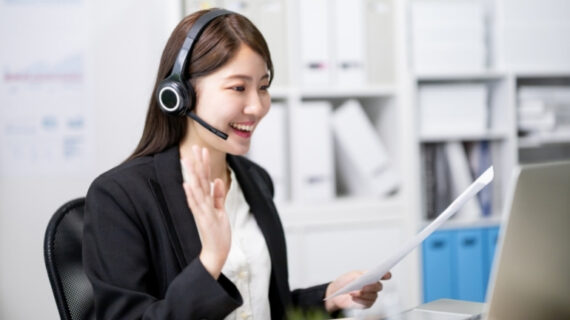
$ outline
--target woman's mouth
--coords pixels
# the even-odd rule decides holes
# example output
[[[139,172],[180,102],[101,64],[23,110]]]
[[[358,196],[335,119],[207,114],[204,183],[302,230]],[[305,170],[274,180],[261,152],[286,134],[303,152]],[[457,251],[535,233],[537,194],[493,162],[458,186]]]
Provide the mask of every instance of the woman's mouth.
[[[229,125],[234,131],[237,135],[242,137],[247,138],[251,137],[254,127],[254,126],[253,122],[243,123],[231,122]]]

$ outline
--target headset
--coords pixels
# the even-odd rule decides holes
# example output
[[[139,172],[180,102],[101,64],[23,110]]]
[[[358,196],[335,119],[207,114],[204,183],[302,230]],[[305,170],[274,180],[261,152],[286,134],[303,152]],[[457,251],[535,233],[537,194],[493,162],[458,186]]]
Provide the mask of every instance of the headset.
[[[175,116],[188,116],[219,137],[225,140],[229,137],[227,134],[213,127],[200,118],[192,111],[195,107],[196,99],[195,91],[191,84],[184,77],[184,71],[191,55],[193,47],[197,40],[208,24],[216,18],[223,15],[234,14],[232,11],[221,9],[215,9],[206,13],[198,18],[188,32],[183,44],[176,58],[175,63],[169,76],[160,82],[157,88],[156,94],[158,103],[161,110],[167,114]]]

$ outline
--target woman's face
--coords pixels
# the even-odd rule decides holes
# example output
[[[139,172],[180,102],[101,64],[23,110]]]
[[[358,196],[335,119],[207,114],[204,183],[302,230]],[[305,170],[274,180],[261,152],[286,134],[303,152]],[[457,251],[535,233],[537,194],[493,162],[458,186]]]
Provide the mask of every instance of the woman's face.
[[[237,155],[245,155],[249,149],[252,135],[256,127],[269,110],[270,104],[270,95],[268,91],[269,81],[269,73],[266,63],[261,56],[245,45],[241,45],[235,56],[222,67],[207,76],[201,77],[196,80],[196,93],[197,101],[195,113],[209,124],[228,135],[227,140],[221,139],[189,118],[190,123],[189,130],[190,140],[203,146],[226,153]]]

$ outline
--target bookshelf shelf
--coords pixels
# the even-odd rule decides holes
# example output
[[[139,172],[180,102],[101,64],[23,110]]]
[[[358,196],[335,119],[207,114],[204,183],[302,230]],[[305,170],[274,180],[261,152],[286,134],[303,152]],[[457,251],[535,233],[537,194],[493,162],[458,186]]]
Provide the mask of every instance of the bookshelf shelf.
[[[499,80],[505,77],[507,74],[506,72],[498,71],[482,70],[477,71],[467,72],[453,72],[431,73],[419,73],[415,75],[418,82],[436,82],[459,81],[471,81],[494,80]]]
[[[555,133],[540,135],[536,137],[520,137],[518,140],[518,148],[535,148],[540,147],[544,145],[561,144],[570,144],[570,132],[566,132],[562,133]]]
[[[422,134],[420,137],[420,143],[439,143],[451,141],[471,141],[488,140],[495,141],[499,140],[508,139],[509,135],[507,132],[487,132],[489,133],[471,134]]]
[[[357,98],[380,97],[392,97],[396,95],[396,86],[386,85],[384,86],[364,86],[360,88],[309,88],[301,90],[300,95],[304,98]]]
[[[532,78],[541,79],[558,78],[570,78],[570,70],[558,69],[553,69],[551,70],[519,70],[512,73],[514,77],[521,78]]]

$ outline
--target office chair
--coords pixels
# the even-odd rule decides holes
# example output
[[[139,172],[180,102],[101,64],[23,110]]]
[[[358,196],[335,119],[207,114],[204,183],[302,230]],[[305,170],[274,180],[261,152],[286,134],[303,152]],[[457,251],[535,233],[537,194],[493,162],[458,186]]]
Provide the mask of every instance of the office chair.
[[[84,197],[69,201],[61,206],[54,214],[48,224],[44,241],[44,257],[49,278],[61,320],[74,320],[95,319],[93,293],[92,287],[83,269],[82,256],[83,222],[85,201]]]

